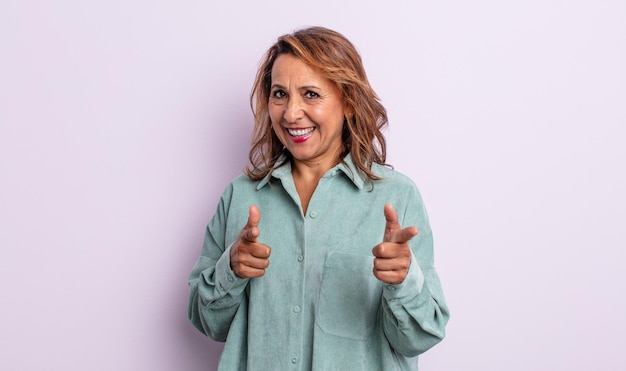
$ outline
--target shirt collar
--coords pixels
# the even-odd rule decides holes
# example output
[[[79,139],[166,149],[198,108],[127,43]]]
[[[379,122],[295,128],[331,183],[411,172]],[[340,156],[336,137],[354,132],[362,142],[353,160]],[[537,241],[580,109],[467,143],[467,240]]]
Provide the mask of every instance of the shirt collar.
[[[350,153],[344,157],[343,161],[327,172],[325,176],[332,175],[341,170],[353,183],[358,189],[363,189],[366,180],[365,175],[355,166]],[[286,160],[286,155],[281,155],[274,166],[274,170],[259,181],[256,189],[259,190],[269,183],[272,177],[279,179],[286,177],[291,177],[291,163]]]

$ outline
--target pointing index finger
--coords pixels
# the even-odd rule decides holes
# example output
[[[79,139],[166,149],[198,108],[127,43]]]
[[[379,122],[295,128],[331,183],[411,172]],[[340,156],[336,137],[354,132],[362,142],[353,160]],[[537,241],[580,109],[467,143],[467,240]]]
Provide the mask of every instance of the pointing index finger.
[[[386,221],[384,236],[384,242],[390,242],[395,232],[401,230],[401,226],[398,222],[397,214],[391,204],[386,204],[384,207],[384,213]]]
[[[407,242],[411,239],[418,234],[418,229],[413,226],[407,227],[403,229],[398,221],[398,217],[396,212],[391,204],[386,204],[384,207],[384,213],[386,221],[386,224],[383,241],[388,242],[403,243]]]
[[[256,238],[257,238],[259,234],[258,225],[260,221],[260,213],[257,206],[253,204],[249,208],[249,215],[247,223],[244,228],[244,232],[243,237],[247,240],[251,242],[256,242]]]
[[[247,227],[254,228],[252,227],[257,227],[260,221],[260,213],[257,206],[253,204],[249,206],[249,215],[247,225]]]

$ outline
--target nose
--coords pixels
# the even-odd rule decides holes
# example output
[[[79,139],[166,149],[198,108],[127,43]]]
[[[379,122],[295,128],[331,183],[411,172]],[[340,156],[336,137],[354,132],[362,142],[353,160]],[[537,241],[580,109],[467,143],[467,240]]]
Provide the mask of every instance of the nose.
[[[285,108],[284,114],[284,118],[287,123],[295,123],[305,115],[302,108],[302,104],[301,100],[297,97],[290,97]]]

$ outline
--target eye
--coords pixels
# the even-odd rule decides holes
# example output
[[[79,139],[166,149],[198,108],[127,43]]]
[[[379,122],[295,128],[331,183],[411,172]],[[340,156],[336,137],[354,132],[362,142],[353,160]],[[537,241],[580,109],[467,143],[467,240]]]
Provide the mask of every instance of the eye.
[[[286,97],[286,93],[282,90],[276,90],[271,93],[271,98],[280,99]]]
[[[319,94],[315,92],[309,90],[305,92],[304,97],[310,99],[314,99],[319,97]]]

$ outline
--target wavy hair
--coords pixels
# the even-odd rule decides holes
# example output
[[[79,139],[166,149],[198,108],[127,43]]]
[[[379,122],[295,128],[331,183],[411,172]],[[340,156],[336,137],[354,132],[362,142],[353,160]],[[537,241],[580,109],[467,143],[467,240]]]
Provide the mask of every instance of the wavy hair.
[[[351,42],[338,32],[322,27],[310,27],[279,37],[276,43],[269,48],[264,57],[257,72],[250,98],[250,102],[255,122],[249,158],[251,166],[246,167],[246,173],[251,180],[261,180],[275,168],[284,164],[276,164],[283,153],[289,162],[292,155],[285,149],[272,128],[268,108],[272,79],[271,73],[275,61],[281,54],[290,54],[299,59],[326,78],[335,83],[341,92],[346,108],[342,138],[344,149],[340,161],[349,153],[356,167],[371,180],[381,179],[370,170],[373,163],[385,165],[386,155],[386,142],[381,130],[388,124],[387,113],[368,81],[360,55]]]

